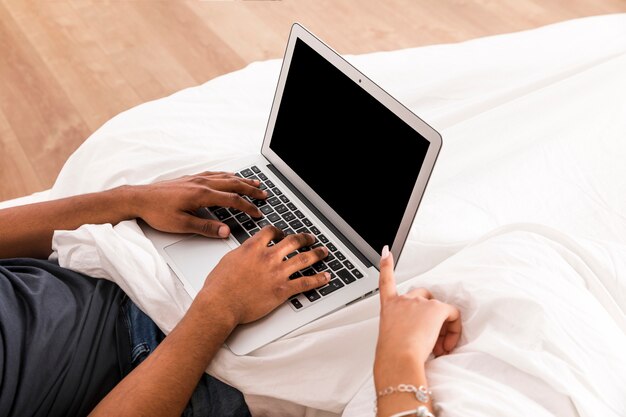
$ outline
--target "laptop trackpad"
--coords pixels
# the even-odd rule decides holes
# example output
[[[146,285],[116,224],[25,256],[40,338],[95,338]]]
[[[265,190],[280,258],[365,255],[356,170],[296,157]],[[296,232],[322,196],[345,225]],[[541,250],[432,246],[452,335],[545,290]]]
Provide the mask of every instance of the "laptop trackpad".
[[[185,285],[189,284],[192,286],[187,291],[194,297],[202,287],[208,274],[228,251],[232,250],[228,240],[213,239],[196,235],[191,237],[177,242],[164,248],[164,250],[174,264],[177,274],[182,274],[183,281]]]

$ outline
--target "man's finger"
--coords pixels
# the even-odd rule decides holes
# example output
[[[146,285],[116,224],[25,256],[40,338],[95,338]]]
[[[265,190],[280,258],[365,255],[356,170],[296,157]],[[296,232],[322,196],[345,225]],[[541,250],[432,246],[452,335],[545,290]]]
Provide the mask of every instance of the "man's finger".
[[[262,217],[262,214],[256,206],[243,198],[236,193],[220,191],[206,188],[206,192],[203,194],[203,198],[198,203],[199,205],[208,207],[215,206],[234,208],[243,212],[244,212],[253,217]]]
[[[216,220],[205,219],[194,216],[190,214],[185,214],[180,217],[180,231],[184,233],[196,233],[207,237],[216,238],[225,238],[229,236],[230,232],[228,226]]]
[[[278,241],[284,238],[284,232],[279,228],[272,225],[268,225],[263,228],[248,240],[253,241],[260,241],[265,247],[272,241]]]
[[[321,246],[309,251],[297,254],[297,255],[285,261],[285,266],[287,271],[290,275],[300,270],[305,269],[328,256],[328,250],[325,246]]]
[[[315,275],[309,276],[305,276],[291,280],[288,284],[289,293],[287,297],[317,288],[326,284],[330,281],[330,272],[323,272]]]
[[[386,245],[383,250],[380,262],[380,269],[379,286],[381,305],[387,300],[397,295],[397,291],[393,269],[393,256]]]
[[[310,233],[299,233],[297,234],[289,235],[278,244],[277,248],[280,252],[281,256],[286,256],[292,252],[299,249],[303,247],[312,245],[315,243],[316,239],[314,235]]]
[[[257,181],[255,184],[254,180],[245,181],[237,177],[229,177],[231,178],[217,179],[207,179],[205,185],[210,188],[220,191],[231,192],[246,195],[252,198],[259,199],[263,199],[267,198],[267,192],[259,189]]]

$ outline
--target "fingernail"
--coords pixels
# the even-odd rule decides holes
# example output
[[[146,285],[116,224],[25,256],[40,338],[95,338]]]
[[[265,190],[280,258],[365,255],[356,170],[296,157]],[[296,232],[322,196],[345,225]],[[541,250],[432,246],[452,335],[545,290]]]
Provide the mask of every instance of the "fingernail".
[[[388,245],[385,245],[382,250],[381,255],[381,260],[382,260],[386,259],[389,255],[390,253]]]
[[[224,238],[228,236],[229,234],[229,230],[227,226],[220,226],[218,230],[218,234],[219,236]]]
[[[330,273],[326,272],[324,272],[324,275],[325,281],[329,281],[331,276],[330,277]]]
[[[267,191],[262,191],[263,194],[266,198],[268,194]]]

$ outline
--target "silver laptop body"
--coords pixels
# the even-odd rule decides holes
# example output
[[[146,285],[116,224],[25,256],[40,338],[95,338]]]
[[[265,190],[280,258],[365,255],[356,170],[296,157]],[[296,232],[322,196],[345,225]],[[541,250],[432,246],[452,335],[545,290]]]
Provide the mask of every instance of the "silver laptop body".
[[[299,24],[294,24],[291,31],[260,155],[235,160],[213,169],[236,172],[242,176],[260,179],[275,199],[266,204],[266,223],[257,224],[234,210],[206,210],[198,215],[220,219],[231,227],[232,236],[224,240],[193,236],[160,233],[141,223],[142,228],[192,298],[201,289],[208,274],[225,254],[239,245],[241,240],[259,230],[263,224],[271,223],[290,233],[315,232],[319,242],[328,246],[332,259],[301,273],[310,273],[326,270],[332,273],[331,283],[323,288],[293,297],[264,318],[252,323],[238,326],[225,343],[234,354],[244,355],[318,318],[374,293],[378,286],[378,264],[380,249],[388,243],[395,259],[399,258],[443,141],[439,134]]]

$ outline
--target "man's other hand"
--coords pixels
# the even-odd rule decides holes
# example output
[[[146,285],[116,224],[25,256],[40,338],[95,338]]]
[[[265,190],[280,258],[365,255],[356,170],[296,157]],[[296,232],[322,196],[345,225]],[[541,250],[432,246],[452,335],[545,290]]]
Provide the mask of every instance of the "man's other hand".
[[[286,259],[287,255],[302,247],[312,245],[316,240],[313,234],[294,234],[283,238],[283,231],[273,226],[266,226],[243,244],[226,255],[210,273],[200,294],[211,297],[214,303],[219,303],[220,311],[227,311],[232,314],[233,324],[249,323],[265,316],[293,295],[313,289],[329,282],[330,276],[327,271],[290,280],[290,275],[323,259],[328,255],[328,250],[322,246],[296,255]],[[273,240],[276,244],[268,246]]]
[[[163,232],[178,233],[195,233],[214,238],[227,238],[230,233],[228,226],[217,220],[204,219],[192,214],[197,210],[204,207],[218,206],[234,208],[246,213],[253,217],[261,217],[262,214],[256,206],[242,197],[242,194],[254,199],[263,199],[267,198],[267,193],[259,189],[259,180],[240,178],[231,173],[219,172],[205,172],[200,174],[182,177],[178,179],[159,182],[153,184],[128,187],[129,203],[135,216],[142,219],[152,227]]]

